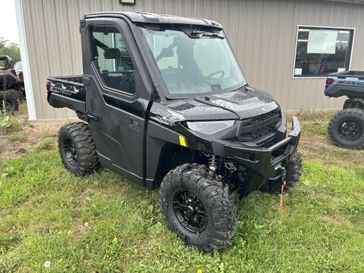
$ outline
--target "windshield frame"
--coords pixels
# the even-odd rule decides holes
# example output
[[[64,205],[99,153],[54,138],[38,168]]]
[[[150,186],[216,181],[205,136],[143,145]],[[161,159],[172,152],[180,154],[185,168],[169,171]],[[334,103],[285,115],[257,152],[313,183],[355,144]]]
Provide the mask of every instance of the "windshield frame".
[[[214,32],[219,31],[220,33],[226,41],[231,51],[232,56],[237,65],[237,66],[241,73],[243,78],[242,82],[236,85],[226,88],[218,90],[213,90],[206,92],[183,93],[177,94],[170,93],[162,74],[152,53],[143,31],[143,27],[145,29],[157,30],[161,28],[166,29],[184,32],[186,35],[186,27],[191,31],[200,31],[202,26],[198,26],[192,25],[186,26],[181,24],[171,25],[164,25],[156,24],[144,23],[142,24],[138,24],[136,28],[139,38],[143,44],[143,46],[146,50],[147,54],[150,59],[152,67],[148,68],[153,70],[154,74],[157,78],[158,86],[156,86],[157,91],[162,91],[162,95],[168,99],[178,99],[200,97],[208,96],[232,92],[241,88],[248,85],[247,81],[244,74],[227,38],[223,29],[215,27],[205,27],[203,31],[210,32]],[[221,37],[216,37],[213,39],[221,39]]]

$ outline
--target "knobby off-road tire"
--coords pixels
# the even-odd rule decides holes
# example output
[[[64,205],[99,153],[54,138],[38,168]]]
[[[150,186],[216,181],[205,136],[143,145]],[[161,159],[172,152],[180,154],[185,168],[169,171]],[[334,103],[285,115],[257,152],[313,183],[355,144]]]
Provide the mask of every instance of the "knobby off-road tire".
[[[300,152],[296,151],[291,158],[286,167],[286,182],[285,191],[286,191],[292,188],[298,183],[303,172],[302,158]],[[267,181],[260,189],[260,191],[264,192],[273,193],[280,193],[282,184],[281,185],[281,181]]]
[[[96,147],[91,135],[88,125],[82,122],[75,122],[64,126],[59,130],[58,139],[58,145],[63,164],[67,170],[68,170],[76,176],[84,176],[89,174],[97,170],[100,165],[99,160],[97,154]]]
[[[356,108],[360,109],[364,109],[364,99],[356,98],[352,98],[354,99],[347,99],[344,103],[343,109]]]
[[[328,126],[328,135],[331,142],[337,146],[345,148],[354,149],[364,149],[364,110],[355,108],[348,108],[340,111],[334,115],[330,122]]]
[[[5,110],[10,113],[15,112],[19,110],[20,98],[19,100],[18,92],[14,90],[11,90],[7,91],[0,91],[0,109],[4,111],[3,107],[5,103]]]
[[[197,247],[204,252],[211,252],[225,247],[227,241],[231,239],[235,232],[237,223],[237,207],[229,190],[228,186],[217,180],[216,175],[210,173],[206,166],[195,164],[185,164],[172,169],[164,178],[160,186],[161,208],[170,229],[178,234],[179,237],[186,243]]]

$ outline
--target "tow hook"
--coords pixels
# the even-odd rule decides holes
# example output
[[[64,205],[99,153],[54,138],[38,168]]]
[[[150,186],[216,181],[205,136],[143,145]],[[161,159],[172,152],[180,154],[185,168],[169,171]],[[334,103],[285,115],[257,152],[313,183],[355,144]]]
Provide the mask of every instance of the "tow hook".
[[[283,193],[286,186],[286,172],[287,174],[286,168],[280,165],[279,166],[277,169],[280,170],[281,174],[281,189],[280,193],[279,210],[284,213],[285,209],[283,205]]]
[[[287,173],[286,168],[280,165],[278,168],[279,169],[282,182],[286,180],[286,175]]]

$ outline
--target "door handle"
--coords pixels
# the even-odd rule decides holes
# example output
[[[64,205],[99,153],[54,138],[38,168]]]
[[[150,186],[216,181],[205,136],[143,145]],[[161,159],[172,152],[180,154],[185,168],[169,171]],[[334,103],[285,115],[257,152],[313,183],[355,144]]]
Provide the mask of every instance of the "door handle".
[[[92,114],[88,114],[90,113],[86,114],[86,117],[95,121],[98,121],[98,117]]]
[[[138,132],[140,132],[140,122],[137,120],[132,119],[134,118],[130,118],[129,121],[129,128],[130,128]]]

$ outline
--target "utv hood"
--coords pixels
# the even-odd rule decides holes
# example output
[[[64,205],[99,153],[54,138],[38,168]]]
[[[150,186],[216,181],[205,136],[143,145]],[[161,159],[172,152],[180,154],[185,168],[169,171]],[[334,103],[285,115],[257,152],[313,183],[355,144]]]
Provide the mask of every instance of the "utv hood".
[[[179,116],[179,120],[227,120],[232,119],[239,120],[261,115],[274,110],[279,107],[269,94],[249,88],[243,88],[245,89],[222,94],[197,97],[173,101],[167,105],[167,111],[173,115],[173,113]]]

